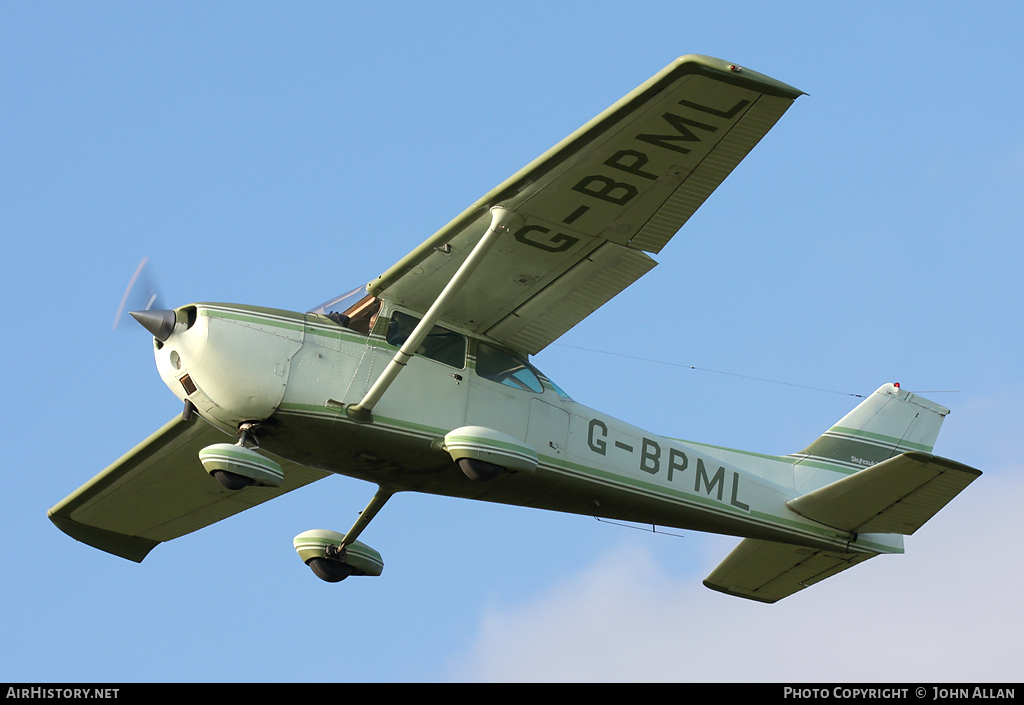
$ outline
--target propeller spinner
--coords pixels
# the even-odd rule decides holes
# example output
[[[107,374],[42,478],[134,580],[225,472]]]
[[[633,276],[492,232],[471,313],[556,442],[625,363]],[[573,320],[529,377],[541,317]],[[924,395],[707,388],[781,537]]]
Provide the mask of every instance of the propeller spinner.
[[[130,315],[134,318],[156,338],[162,342],[165,342],[173,332],[176,321],[176,313],[172,310],[161,310],[152,310],[130,311]]]

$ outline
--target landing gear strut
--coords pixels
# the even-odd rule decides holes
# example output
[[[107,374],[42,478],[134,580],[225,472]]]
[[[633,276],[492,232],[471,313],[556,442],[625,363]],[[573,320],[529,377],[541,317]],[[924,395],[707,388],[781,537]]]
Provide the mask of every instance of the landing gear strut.
[[[367,545],[355,540],[376,514],[393,494],[392,490],[380,488],[346,535],[327,530],[315,530],[307,531],[295,537],[293,544],[300,557],[320,579],[332,583],[339,582],[353,575],[381,575],[383,568],[383,561],[379,553]]]

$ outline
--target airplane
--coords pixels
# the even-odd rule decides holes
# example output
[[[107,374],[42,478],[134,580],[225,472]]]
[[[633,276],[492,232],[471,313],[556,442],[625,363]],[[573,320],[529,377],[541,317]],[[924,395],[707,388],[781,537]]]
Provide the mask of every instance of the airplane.
[[[529,360],[656,265],[654,257],[803,92],[744,67],[704,55],[679,58],[467,208],[399,262],[368,283],[305,313],[234,304],[195,303],[172,309],[131,312],[152,335],[157,369],[185,411],[49,510],[49,519],[69,537],[139,563],[157,546],[335,473],[375,484],[376,491],[349,531],[311,530],[294,537],[293,548],[317,576],[329,582],[383,573],[382,555],[358,539],[389,498],[399,492],[420,492],[531,507],[653,526],[735,535],[742,541],[703,582],[707,588],[769,604],[878,555],[903,553],[903,536],[912,534],[982,473],[931,453],[948,409],[891,383],[883,385],[803,450],[779,457],[659,436],[577,403]]]

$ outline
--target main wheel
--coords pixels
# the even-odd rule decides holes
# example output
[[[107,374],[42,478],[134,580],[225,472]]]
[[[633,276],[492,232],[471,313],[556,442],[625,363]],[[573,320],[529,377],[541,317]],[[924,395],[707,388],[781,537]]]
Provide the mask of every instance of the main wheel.
[[[477,459],[469,458],[462,458],[457,461],[464,474],[470,479],[476,481],[489,481],[495,479],[506,470],[501,466]]]
[[[346,564],[324,558],[312,558],[307,563],[317,577],[327,582],[333,583],[340,582],[354,573],[354,569],[350,566]]]
[[[244,476],[224,470],[217,470],[213,472],[214,477],[226,488],[230,490],[239,490],[252,484],[253,480]]]

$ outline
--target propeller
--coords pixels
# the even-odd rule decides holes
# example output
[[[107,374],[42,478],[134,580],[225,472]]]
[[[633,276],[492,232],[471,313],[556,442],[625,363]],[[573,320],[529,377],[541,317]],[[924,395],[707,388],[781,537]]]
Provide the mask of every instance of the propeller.
[[[130,312],[148,330],[159,338],[160,336],[151,328],[151,324],[143,321],[136,313],[159,312],[161,300],[155,280],[149,268],[147,268],[148,258],[144,257],[136,268],[124,293],[113,324],[113,329],[117,329],[126,311]]]

